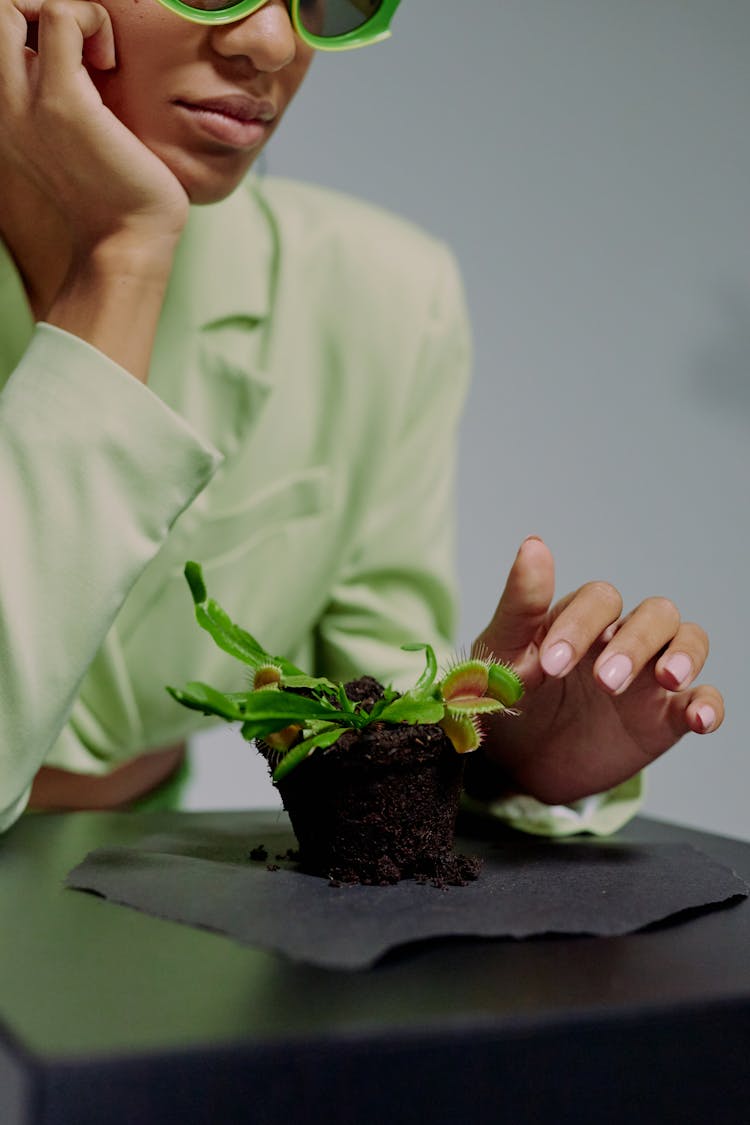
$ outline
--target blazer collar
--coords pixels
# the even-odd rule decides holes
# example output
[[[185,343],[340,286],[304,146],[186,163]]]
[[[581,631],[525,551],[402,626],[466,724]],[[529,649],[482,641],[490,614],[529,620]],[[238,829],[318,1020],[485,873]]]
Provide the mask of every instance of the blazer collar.
[[[175,256],[175,264],[167,300],[177,299],[180,304],[186,301],[191,313],[191,321],[206,330],[229,320],[236,320],[250,327],[270,315],[275,273],[276,247],[273,226],[260,193],[259,177],[252,173],[229,197],[218,204],[191,207],[189,218]]]
[[[236,453],[261,414],[272,387],[265,357],[274,301],[278,261],[276,225],[261,194],[257,178],[252,176],[220,204],[193,207],[177,251],[156,340],[150,387],[229,459]]]

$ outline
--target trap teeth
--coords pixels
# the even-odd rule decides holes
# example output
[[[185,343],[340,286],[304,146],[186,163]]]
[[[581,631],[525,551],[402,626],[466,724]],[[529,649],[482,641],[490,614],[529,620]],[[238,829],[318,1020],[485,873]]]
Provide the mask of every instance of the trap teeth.
[[[439,724],[452,743],[457,753],[462,754],[476,750],[480,746],[482,739],[482,733],[477,721],[470,716],[456,716],[446,713]]]
[[[478,659],[471,659],[462,662],[451,669],[441,682],[440,686],[443,699],[448,703],[452,703],[454,699],[466,697],[480,698],[486,694],[488,685],[488,667],[484,662]]]
[[[255,671],[253,679],[253,690],[258,690],[264,688],[277,686],[281,684],[282,673],[280,668],[276,664],[268,663],[259,666]]]

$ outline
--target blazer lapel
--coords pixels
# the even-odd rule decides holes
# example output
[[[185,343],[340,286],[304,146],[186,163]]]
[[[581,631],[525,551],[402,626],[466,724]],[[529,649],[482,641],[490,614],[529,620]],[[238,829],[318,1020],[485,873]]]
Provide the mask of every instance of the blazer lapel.
[[[265,355],[273,303],[278,251],[274,229],[250,179],[219,205],[193,208],[179,246],[155,344],[149,386],[230,460],[259,419],[272,386]]]

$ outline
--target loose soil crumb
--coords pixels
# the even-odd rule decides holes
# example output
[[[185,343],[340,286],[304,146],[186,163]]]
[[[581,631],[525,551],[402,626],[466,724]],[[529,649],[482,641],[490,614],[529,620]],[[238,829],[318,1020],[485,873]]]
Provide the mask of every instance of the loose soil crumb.
[[[260,844],[251,850],[249,854],[250,861],[264,861],[268,859],[268,852],[264,845]]]
[[[285,860],[293,862],[298,862],[300,857],[299,851],[289,847],[284,854],[276,854],[276,860]]]

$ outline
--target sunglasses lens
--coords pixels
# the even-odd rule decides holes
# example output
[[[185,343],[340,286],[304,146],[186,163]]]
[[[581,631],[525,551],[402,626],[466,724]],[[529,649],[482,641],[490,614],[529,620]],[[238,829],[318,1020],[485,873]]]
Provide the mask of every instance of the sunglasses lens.
[[[299,19],[304,29],[315,36],[334,39],[360,29],[374,17],[382,6],[382,0],[300,0]]]
[[[334,39],[358,30],[368,23],[381,8],[383,0],[300,0],[299,9],[299,19],[304,29],[311,34],[323,38]],[[223,12],[238,6],[239,0],[181,0],[186,6],[196,10],[210,12]]]
[[[238,0],[183,0],[183,3],[190,8],[201,11],[225,11],[237,5]]]

